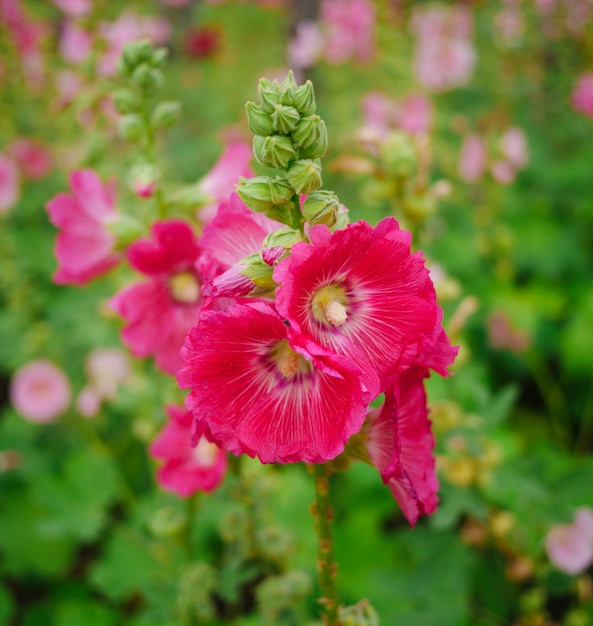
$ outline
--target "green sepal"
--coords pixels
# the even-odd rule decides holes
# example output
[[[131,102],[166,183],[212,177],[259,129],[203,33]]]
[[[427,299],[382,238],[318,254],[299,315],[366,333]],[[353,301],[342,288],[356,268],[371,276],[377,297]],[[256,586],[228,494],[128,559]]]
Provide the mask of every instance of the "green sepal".
[[[319,159],[312,160],[306,159],[302,159],[294,162],[290,167],[287,173],[287,179],[297,194],[307,194],[318,189],[322,186],[321,167]]]

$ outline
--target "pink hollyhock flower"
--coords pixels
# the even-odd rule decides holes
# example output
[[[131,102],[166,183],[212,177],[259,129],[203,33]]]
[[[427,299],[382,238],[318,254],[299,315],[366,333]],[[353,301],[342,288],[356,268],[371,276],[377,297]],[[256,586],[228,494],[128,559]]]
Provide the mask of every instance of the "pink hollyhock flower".
[[[128,356],[124,351],[118,348],[100,348],[92,351],[88,356],[85,363],[85,370],[91,385],[96,391],[100,398],[110,400],[114,398],[119,384],[128,381],[131,374],[131,370]]]
[[[198,428],[206,426],[214,440],[234,454],[247,453],[250,457],[258,456],[262,463],[283,463],[296,462],[321,463],[334,458],[342,452],[349,437],[361,429],[368,398],[360,385],[360,371],[348,359],[329,352],[307,338],[298,338],[298,342],[289,342],[286,325],[271,306],[261,303],[232,306],[228,311],[207,311],[202,313],[199,324],[189,332],[182,353],[184,364],[177,377],[180,388],[192,388],[185,405],[194,415]]]
[[[323,225],[312,227],[309,235],[312,243],[298,243],[293,246],[291,256],[277,264],[273,279],[281,285],[277,290],[277,306],[279,314],[289,321],[291,335],[307,335],[327,350],[347,356],[364,372],[363,380],[372,398],[391,383],[395,375],[411,364],[420,348],[436,338],[435,327],[440,320],[434,288],[420,252],[412,254],[410,250],[411,234],[401,229],[394,218],[385,218],[374,228],[362,220],[332,233]]]
[[[71,17],[81,17],[87,15],[92,10],[92,0],[52,0],[52,3],[65,13]]]
[[[365,62],[370,60],[374,51],[374,35],[375,13],[373,3],[369,0],[322,0],[320,11],[320,18],[325,38],[324,57],[330,64],[341,64],[353,58]]]
[[[74,22],[70,20],[66,20],[62,26],[59,44],[59,51],[61,56],[67,63],[78,64],[84,61],[90,53],[92,45],[92,41],[91,37],[87,31],[80,27]]]
[[[585,114],[589,117],[593,118],[593,73],[588,73],[580,76],[572,92],[572,105],[575,111]]]
[[[295,36],[288,44],[288,62],[290,67],[297,70],[302,70],[312,67],[322,55],[324,44],[324,38],[318,23],[314,21],[302,21],[297,24]]]
[[[51,153],[48,148],[39,142],[29,139],[21,138],[14,141],[10,147],[10,153],[25,177],[30,180],[39,180],[48,175],[53,166]]]
[[[198,183],[198,188],[206,197],[209,201],[207,205],[200,210],[200,217],[205,224],[213,219],[220,203],[228,201],[229,197],[235,190],[235,185],[241,177],[249,178],[255,175],[250,165],[252,158],[252,149],[248,144],[241,142],[234,142],[225,147],[222,154],[210,170]]]
[[[546,552],[552,563],[559,569],[571,575],[579,574],[589,567],[593,561],[593,509],[582,507],[575,512],[575,521],[571,524],[560,524],[553,527],[546,536],[545,541]]]
[[[522,169],[527,165],[528,159],[527,139],[524,132],[519,127],[511,127],[504,132],[501,141],[501,151],[505,160],[509,162],[515,169]]]
[[[47,203],[46,207],[52,224],[61,230],[56,239],[55,253],[59,266],[53,281],[60,284],[84,285],[92,279],[107,272],[119,262],[121,256],[114,251],[116,238],[108,229],[108,225],[117,219],[114,202],[114,190],[112,184],[104,185],[94,171],[89,169],[74,171],[70,177],[70,186],[74,195],[60,193]]]
[[[486,146],[483,140],[479,135],[473,134],[469,134],[464,139],[459,157],[458,172],[460,178],[469,183],[475,183],[481,178],[485,171],[487,162],[487,155]]]
[[[426,132],[430,129],[433,113],[431,101],[427,98],[417,95],[410,95],[402,100],[397,116],[396,125],[405,132],[413,135]]]
[[[515,179],[516,172],[514,166],[509,162],[502,159],[492,163],[490,170],[493,177],[497,182],[504,185],[511,184]]]
[[[36,360],[28,363],[15,372],[10,384],[10,397],[12,406],[23,417],[31,422],[40,423],[51,422],[66,410],[70,402],[71,396],[71,389],[68,379],[61,369],[49,361],[45,360]]]
[[[193,439],[197,442],[195,446],[192,445],[192,414],[182,407],[170,406],[165,408],[170,419],[150,446],[150,454],[157,459],[164,459],[165,463],[157,470],[156,478],[160,486],[167,491],[172,492],[183,498],[188,497],[199,491],[211,492],[219,486],[225,476],[227,465],[227,453],[214,443],[209,442],[204,435],[204,428],[198,425],[193,434]]]
[[[89,418],[95,417],[98,413],[101,407],[102,400],[96,389],[89,385],[87,385],[81,390],[76,399],[75,403],[77,412],[84,417]]]
[[[139,240],[130,246],[127,252],[128,259],[132,267],[150,278],[147,282],[132,285],[119,292],[111,301],[111,307],[128,322],[122,331],[122,339],[131,349],[133,355],[139,357],[154,355],[157,365],[165,372],[175,374],[181,365],[179,353],[188,330],[197,322],[202,300],[200,292],[201,280],[195,267],[200,251],[197,241],[189,225],[179,220],[156,222],[152,227],[152,239]]]
[[[392,492],[408,522],[413,527],[421,514],[431,514],[436,510],[438,499],[437,495],[438,483],[435,472],[435,461],[432,451],[434,447],[434,440],[428,415],[427,402],[423,379],[428,376],[428,370],[413,366],[404,372],[393,387],[387,390],[384,404],[379,408],[370,410],[368,414],[368,429],[366,445],[372,461],[379,471],[383,480]]]
[[[20,195],[18,171],[13,162],[8,156],[0,153],[0,214],[8,212],[17,202]]]

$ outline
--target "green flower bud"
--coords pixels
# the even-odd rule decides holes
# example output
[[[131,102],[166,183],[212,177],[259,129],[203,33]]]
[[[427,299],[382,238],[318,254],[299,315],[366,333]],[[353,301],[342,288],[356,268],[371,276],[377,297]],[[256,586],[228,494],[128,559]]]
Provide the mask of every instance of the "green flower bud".
[[[322,185],[321,170],[321,165],[319,159],[313,160],[297,160],[291,165],[287,173],[287,177],[288,181],[297,194],[306,194],[318,189]]]
[[[149,61],[153,67],[162,67],[167,59],[169,55],[169,50],[165,47],[160,47],[152,51]]]
[[[169,506],[159,509],[149,516],[147,523],[149,529],[154,535],[159,537],[176,534],[185,526],[187,521],[185,513],[181,509]]]
[[[134,114],[127,114],[119,122],[119,131],[121,136],[127,140],[133,141],[140,139],[144,133],[144,124],[138,115]]]
[[[328,144],[328,135],[326,126],[324,121],[320,119],[319,128],[319,138],[308,147],[300,150],[299,154],[300,158],[319,158],[323,156],[327,150]]]
[[[139,65],[151,59],[153,52],[152,46],[149,40],[141,40],[128,43],[124,48],[123,53],[123,57],[124,61],[129,68],[134,69]]]
[[[300,119],[300,116],[298,112],[294,107],[280,104],[275,106],[271,116],[274,130],[284,134],[288,134],[293,130]]]
[[[362,600],[356,605],[345,607],[340,607],[339,612],[340,623],[344,626],[379,626],[379,617],[377,611],[369,604],[367,600]]]
[[[264,262],[259,255],[254,255],[258,257],[246,265],[246,267],[238,272],[248,277],[253,283],[257,289],[256,293],[263,293],[274,290],[277,285],[272,277],[273,269],[272,267]]]
[[[321,138],[321,118],[317,115],[312,115],[302,118],[300,120],[291,134],[293,140],[300,148],[305,149],[311,146]]]
[[[127,114],[135,112],[139,109],[140,105],[137,97],[129,90],[121,90],[114,92],[112,97],[113,99],[114,105],[117,111],[122,114]]]
[[[289,248],[296,243],[302,241],[302,234],[298,230],[286,227],[279,229],[269,234],[264,240],[262,248],[282,247]]]
[[[253,148],[255,157],[261,164],[285,170],[290,162],[296,157],[296,152],[292,140],[288,137],[281,135],[273,135],[265,138],[257,136],[254,137]]]
[[[305,84],[297,87],[294,93],[294,105],[301,115],[305,116],[312,115],[316,109],[316,104],[312,82],[308,80]]]
[[[276,80],[272,81],[265,78],[261,78],[259,84],[258,89],[262,105],[262,107],[266,112],[271,114],[279,103],[280,93],[280,86]]]
[[[133,71],[132,80],[136,85],[142,89],[148,94],[154,93],[164,82],[164,78],[161,71],[152,67],[146,63],[142,63]]]
[[[284,80],[280,85],[280,98],[279,100],[281,104],[289,106],[294,106],[294,94],[297,87],[292,70],[290,70],[287,76]]]
[[[286,179],[272,178],[264,176],[260,176],[249,179],[242,178],[236,188],[239,195],[245,204],[254,211],[259,212],[266,212],[274,206],[288,203],[294,194],[293,189]]]
[[[389,134],[385,142],[381,145],[380,152],[385,168],[389,174],[400,177],[409,177],[415,172],[417,165],[417,154],[413,142],[409,136],[401,132],[396,131]]]
[[[247,119],[250,130],[256,135],[264,137],[270,135],[274,132],[272,120],[269,114],[253,102],[247,102],[246,105]]]
[[[302,207],[302,212],[304,217],[311,225],[320,224],[325,224],[331,227],[336,223],[340,206],[339,200],[334,192],[321,190],[323,191],[315,191],[309,194]]]
[[[172,126],[178,119],[181,109],[181,103],[174,101],[165,101],[158,103],[152,112],[151,117],[151,125],[153,129],[168,128]]]

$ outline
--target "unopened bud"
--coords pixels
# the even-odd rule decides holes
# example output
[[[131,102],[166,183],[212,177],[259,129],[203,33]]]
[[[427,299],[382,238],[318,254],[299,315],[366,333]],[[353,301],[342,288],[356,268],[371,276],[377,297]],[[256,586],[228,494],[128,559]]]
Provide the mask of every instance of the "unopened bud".
[[[149,61],[153,67],[162,67],[167,59],[169,54],[169,50],[165,47],[160,47],[152,51]]]
[[[151,42],[145,39],[145,40],[134,41],[127,44],[124,48],[122,57],[127,66],[132,69],[136,68],[140,64],[150,60],[153,52]]]
[[[311,160],[296,160],[290,167],[287,173],[287,179],[297,194],[307,194],[318,189],[322,186],[321,167],[319,159]]]
[[[163,73],[158,69],[152,67],[146,63],[142,63],[133,71],[132,80],[136,85],[142,89],[148,94],[154,93],[162,84],[164,81]]]
[[[248,265],[240,262],[216,277],[211,284],[212,290],[212,294],[217,297],[227,297],[236,298],[247,295],[254,289],[254,284],[249,277],[241,273]]]
[[[160,537],[173,535],[179,532],[185,526],[187,521],[186,516],[182,510],[171,506],[167,506],[157,510],[147,519],[147,525],[150,531],[156,536]]]
[[[278,178],[274,179],[269,177],[260,176],[249,179],[242,178],[236,188],[239,195],[245,204],[252,210],[258,212],[266,212],[274,206],[284,204],[290,201],[294,194],[294,190],[287,180]]]
[[[305,219],[312,225],[319,224],[334,225],[337,219],[340,208],[339,200],[334,192],[321,190],[323,191],[315,191],[309,194],[302,207],[302,212]]]
[[[152,197],[157,182],[160,177],[160,171],[155,167],[148,164],[143,164],[133,167],[131,173],[131,187],[136,195],[141,198],[148,198]]]
[[[261,78],[259,84],[258,89],[263,109],[267,112],[271,114],[279,103],[280,91],[280,86],[276,80],[272,81],[265,78]]]
[[[114,105],[117,111],[122,114],[127,114],[135,112],[140,108],[140,104],[136,96],[130,90],[118,90],[112,96]]]
[[[252,102],[247,102],[246,105],[247,119],[250,130],[256,135],[264,137],[270,135],[274,132],[271,116],[262,108]]]
[[[381,154],[386,170],[391,174],[396,176],[407,177],[411,176],[414,172],[417,165],[417,157],[415,148],[410,137],[401,132],[392,132],[381,146]]]
[[[274,130],[284,134],[288,134],[293,130],[300,119],[300,116],[298,112],[294,107],[281,104],[277,104],[271,114],[272,121]]]
[[[292,140],[284,135],[272,135],[265,138],[255,135],[253,145],[254,155],[257,161],[264,165],[285,170],[290,162],[296,157],[296,152]]]
[[[300,148],[305,149],[311,146],[320,139],[321,133],[321,118],[317,115],[311,115],[301,119],[291,134],[293,140]]]
[[[272,248],[280,246],[285,248],[289,248],[296,243],[302,241],[302,235],[300,231],[292,228],[281,228],[271,233],[264,239],[263,246],[265,248]]]
[[[312,82],[308,80],[305,84],[297,87],[294,94],[294,106],[302,116],[307,116],[313,114],[316,109],[316,104]]]
[[[280,85],[280,95],[279,102],[284,105],[290,106],[294,106],[294,101],[295,91],[297,87],[292,70],[290,70],[287,76]]]
[[[328,144],[328,135],[326,126],[324,121],[320,119],[319,128],[319,138],[306,148],[301,149],[299,154],[301,158],[319,158],[323,156],[327,150]]]
[[[273,269],[272,267],[263,261],[259,255],[253,255],[257,257],[239,272],[249,278],[260,293],[271,291],[276,288],[277,285],[272,277]]]
[[[144,124],[138,115],[134,114],[130,114],[124,116],[119,122],[119,133],[125,140],[134,141],[140,139],[144,133]]]
[[[157,104],[151,115],[151,125],[153,129],[168,128],[172,126],[178,119],[181,109],[181,103],[174,101],[165,101]]]

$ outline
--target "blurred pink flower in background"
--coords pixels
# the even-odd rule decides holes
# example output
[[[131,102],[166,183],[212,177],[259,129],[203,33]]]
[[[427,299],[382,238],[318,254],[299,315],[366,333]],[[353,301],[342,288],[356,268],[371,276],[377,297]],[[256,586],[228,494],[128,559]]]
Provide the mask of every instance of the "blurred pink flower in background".
[[[110,183],[104,185],[92,169],[74,171],[70,177],[70,186],[74,195],[60,193],[48,202],[46,206],[51,223],[59,229],[54,250],[58,263],[58,268],[54,276],[54,282],[61,284],[83,285],[92,279],[108,271],[120,261],[120,255],[114,251],[116,237],[108,229],[108,225],[117,219],[114,197],[114,186]]]
[[[414,8],[411,25],[417,36],[414,58],[414,66],[418,81],[427,88],[437,91],[442,91],[463,85],[470,80],[476,61],[476,54],[470,39],[472,32],[472,16],[468,8],[460,6],[433,5],[429,8]]]
[[[92,43],[92,39],[89,33],[71,20],[65,20],[62,25],[59,43],[59,51],[61,56],[67,63],[78,64],[82,62],[87,58],[91,51]]]
[[[299,70],[306,69],[314,65],[318,61],[322,54],[324,46],[324,37],[322,32],[318,23],[314,21],[303,21],[297,24],[295,36],[289,41],[288,48],[288,60],[289,66],[295,70]]]
[[[519,353],[526,351],[530,345],[530,338],[527,332],[523,330],[514,328],[504,311],[495,311],[489,317],[487,322],[488,336],[490,345],[496,350],[507,349]]]
[[[579,77],[574,87],[572,94],[572,105],[575,111],[585,114],[589,117],[593,118],[593,73],[586,73]]]
[[[156,478],[162,488],[185,498],[197,492],[210,492],[217,488],[224,478],[227,466],[227,453],[215,444],[207,440],[203,433],[204,427],[199,424],[192,431],[193,415],[183,407],[167,406],[168,421],[150,446],[150,454],[154,457],[165,461],[157,471]],[[193,440],[196,446],[191,446]]]
[[[369,0],[322,0],[320,10],[320,21],[325,40],[323,51],[323,56],[330,64],[339,64],[353,59],[365,62],[370,60],[374,52],[374,39],[375,11],[373,3]]]
[[[492,163],[490,167],[490,172],[495,181],[503,185],[511,184],[515,179],[515,169],[509,161],[499,160]]]
[[[10,398],[13,408],[23,417],[31,422],[42,423],[51,422],[65,411],[70,403],[71,391],[69,380],[61,369],[51,362],[46,360],[36,360],[28,363],[15,372],[12,378],[10,386]]]
[[[0,152],[0,214],[8,212],[18,201],[20,194],[18,170],[12,159]]]
[[[593,563],[593,509],[585,506],[576,510],[573,523],[556,525],[549,531],[545,538],[545,546],[548,556],[553,564],[559,569],[572,575],[581,573]]]
[[[54,5],[63,11],[63,12],[72,17],[81,17],[90,13],[92,6],[92,0],[51,0]]]
[[[9,149],[11,155],[17,164],[24,177],[30,180],[39,180],[45,177],[51,170],[53,166],[52,156],[48,147],[36,140],[24,138],[19,138],[14,140]]]
[[[523,169],[527,164],[529,159],[527,145],[527,139],[523,130],[517,127],[511,127],[504,132],[501,141],[501,151],[505,159],[516,169]]]
[[[487,154],[485,142],[478,134],[467,134],[463,141],[459,157],[458,169],[458,173],[461,179],[470,183],[475,183],[481,178],[485,171],[487,162]]]

